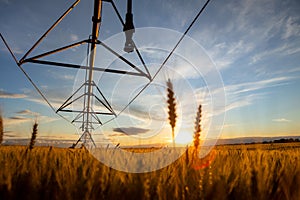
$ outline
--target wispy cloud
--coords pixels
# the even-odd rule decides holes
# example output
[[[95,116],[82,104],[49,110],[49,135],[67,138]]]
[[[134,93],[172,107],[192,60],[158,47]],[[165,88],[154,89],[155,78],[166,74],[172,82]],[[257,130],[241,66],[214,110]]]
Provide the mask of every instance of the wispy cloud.
[[[16,113],[20,115],[31,116],[37,116],[40,114],[35,112],[34,112],[30,110],[26,109],[27,110],[23,110],[16,112]]]
[[[59,118],[57,118],[46,116],[41,115],[37,117],[32,116],[31,118],[30,116],[26,117],[17,115],[12,117],[4,118],[4,124],[10,128],[11,128],[15,125],[27,123],[32,123],[36,120],[37,120],[39,124],[44,124],[52,122],[59,120]]]
[[[291,76],[283,76],[281,77],[274,77],[269,79],[261,80],[257,81],[247,82],[236,84],[225,86],[225,90],[227,94],[233,95],[237,95],[243,93],[252,92],[250,91],[255,91],[271,87],[277,86],[280,84],[285,84],[289,82],[291,80],[295,78]]]
[[[113,131],[116,132],[123,133],[127,135],[137,135],[139,134],[148,132],[150,129],[139,128],[135,127],[121,127],[117,128],[114,128]]]
[[[12,46],[10,47],[13,53],[16,54],[24,54],[24,52],[20,47],[14,46]],[[9,50],[5,47],[1,48],[2,51],[9,53]]]
[[[224,88],[226,92],[227,102],[227,104],[224,110],[228,111],[236,109],[254,104],[257,100],[263,99],[268,97],[270,95],[269,92],[262,92],[262,90],[268,88],[273,87],[277,87],[289,83],[289,81],[294,79],[294,77],[290,76],[284,76],[282,77],[275,77],[258,81],[247,82],[235,84],[227,85]],[[216,93],[220,92],[223,88],[219,88],[211,92]]]
[[[299,40],[295,40],[300,36],[300,27],[298,11],[293,8],[294,1],[285,2],[279,1],[272,1],[246,0],[242,1],[227,1],[222,8],[218,7],[218,10],[210,10],[214,13],[213,22],[215,23],[204,24],[206,30],[193,31],[193,38],[199,38],[200,43],[202,44],[217,65],[220,70],[236,67],[242,63],[236,64],[239,61],[243,61],[242,65],[245,65],[246,63],[255,64],[271,57],[277,59],[281,56],[285,56],[294,54],[300,52],[299,44]]]
[[[28,109],[24,110],[23,110],[16,112],[16,114],[17,115],[5,118],[4,119],[4,124],[10,127],[14,127],[12,126],[15,125],[27,123],[31,123],[35,121],[36,120],[39,122],[37,123],[44,124],[49,123],[54,121],[59,120],[59,118],[51,117],[44,115],[39,114],[41,113],[34,112]]]
[[[15,117],[4,118],[4,125],[9,126],[9,127],[13,125],[27,123],[29,122],[33,122],[33,119],[31,118],[27,118],[19,116],[13,116]]]
[[[272,119],[273,122],[282,122],[286,123],[292,121],[285,118],[279,118],[277,119]]]
[[[74,34],[70,34],[70,39],[72,42],[77,41],[79,37],[77,36],[79,35]]]
[[[72,75],[64,75],[59,77],[62,79],[65,80],[74,80],[75,77]]]
[[[0,98],[9,98],[14,99],[25,98],[28,97],[24,94],[20,94],[7,92],[3,90],[0,90]]]
[[[277,55],[286,56],[294,54],[300,52],[300,47],[296,46],[292,43],[290,44],[284,44],[275,48],[266,50],[252,55],[251,61],[250,64],[254,64],[265,59],[272,57],[274,57],[274,55]]]
[[[286,28],[283,30],[285,30],[282,36],[283,39],[287,39],[293,36],[300,36],[300,30],[299,17],[294,17],[290,16],[286,21]]]

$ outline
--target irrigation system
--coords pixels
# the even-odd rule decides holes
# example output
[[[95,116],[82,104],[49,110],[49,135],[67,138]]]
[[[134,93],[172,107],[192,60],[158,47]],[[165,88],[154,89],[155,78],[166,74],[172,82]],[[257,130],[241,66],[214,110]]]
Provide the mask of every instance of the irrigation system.
[[[127,10],[124,21],[113,0],[94,0],[91,35],[89,35],[87,39],[77,42],[37,55],[30,57],[31,53],[64,18],[76,7],[80,0],[76,0],[50,27],[24,55],[21,59],[18,60],[9,46],[2,34],[0,33],[1,38],[15,61],[17,65],[41,96],[54,111],[60,116],[66,119],[60,112],[76,113],[75,117],[70,123],[79,123],[82,134],[73,146],[74,148],[80,141],[85,145],[92,144],[96,146],[92,136],[92,132],[94,128],[94,124],[102,125],[108,122],[101,122],[101,115],[109,115],[113,116],[112,120],[120,115],[151,83],[170,58],[175,50],[209,3],[210,0],[208,0],[199,11],[180,38],[177,42],[175,40],[173,49],[168,54],[168,55],[161,64],[158,70],[155,74],[151,75],[147,66],[142,56],[133,39],[135,29],[133,21],[132,4],[132,0],[127,0]],[[49,66],[78,69],[82,69],[86,71],[85,80],[77,90],[56,110],[24,69],[23,64],[31,63]],[[143,77],[149,81],[122,110],[117,113],[94,81],[93,74],[96,71],[100,71],[105,73],[120,74],[136,77]],[[110,3],[122,25],[125,36],[125,42],[123,50],[127,53],[136,53],[144,68],[144,70],[142,70],[103,42],[99,40],[99,30],[101,25],[102,7],[102,3]],[[80,65],[63,62],[58,62],[41,59],[47,56],[55,54],[59,52],[79,46],[84,44],[88,44],[89,58],[88,56],[86,65]],[[113,54],[127,65],[134,69],[130,71],[102,68],[95,65],[96,54],[98,45],[100,45]],[[70,109],[69,106],[80,100],[84,102],[81,110]],[[104,109],[100,111],[94,110],[92,101],[97,101],[102,105]]]

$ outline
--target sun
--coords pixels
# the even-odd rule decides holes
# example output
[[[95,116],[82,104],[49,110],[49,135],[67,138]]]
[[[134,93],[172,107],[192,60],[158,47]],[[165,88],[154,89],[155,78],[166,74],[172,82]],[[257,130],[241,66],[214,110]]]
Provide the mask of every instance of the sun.
[[[177,134],[175,139],[175,143],[177,144],[186,145],[191,144],[193,141],[193,136],[188,132],[181,132]]]

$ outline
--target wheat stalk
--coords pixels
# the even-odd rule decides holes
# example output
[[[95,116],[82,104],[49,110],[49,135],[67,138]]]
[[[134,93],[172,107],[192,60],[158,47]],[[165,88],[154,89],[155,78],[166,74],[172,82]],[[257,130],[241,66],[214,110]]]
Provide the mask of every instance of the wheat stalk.
[[[175,148],[174,128],[175,129],[177,115],[176,114],[176,104],[173,89],[173,85],[170,79],[168,79],[167,84],[167,93],[168,101],[167,99],[168,106],[169,112],[168,110],[169,117],[169,121],[172,131],[173,148],[174,146]]]
[[[200,138],[201,126],[202,108],[201,103],[198,108],[198,110],[196,116],[195,126],[194,139],[194,146],[197,153],[199,146],[200,142]]]
[[[2,114],[0,112],[0,146],[2,144],[3,140],[4,133],[3,122]]]
[[[29,148],[30,150],[33,149],[35,143],[38,130],[38,128],[37,130],[38,124],[36,120],[33,126],[32,136],[30,141]]]

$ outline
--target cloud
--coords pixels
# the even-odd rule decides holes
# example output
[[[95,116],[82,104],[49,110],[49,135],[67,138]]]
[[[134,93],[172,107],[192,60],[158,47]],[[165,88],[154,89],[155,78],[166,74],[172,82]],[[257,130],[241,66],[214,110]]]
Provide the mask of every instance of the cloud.
[[[225,86],[225,91],[228,93],[232,95],[238,95],[238,94],[250,92],[259,90],[264,89],[270,87],[278,86],[280,84],[288,83],[288,81],[294,79],[294,77],[288,76],[283,76],[281,77],[275,77],[263,80],[257,81],[247,82],[236,84]]]
[[[42,90],[43,94],[54,108],[54,109],[58,109],[66,100],[72,93],[72,88],[64,85],[60,87],[62,88],[57,88],[43,87]],[[28,101],[40,104],[41,105],[45,105],[43,106],[49,107],[48,103],[43,99],[37,91],[30,89],[26,88],[24,91],[25,94],[27,98],[25,99]],[[77,106],[76,102],[72,105]]]
[[[74,34],[71,34],[70,37],[71,41],[73,42],[78,40],[78,36]]]
[[[24,52],[21,48],[14,46],[12,47],[10,46],[11,49],[14,54],[24,54]],[[1,48],[2,51],[9,52],[9,50],[5,47]]]
[[[21,124],[29,122],[33,122],[33,119],[29,118],[27,118],[19,116],[13,116],[15,117],[4,118],[3,120],[5,125],[10,126],[14,125]]]
[[[277,119],[272,119],[273,122],[285,122],[286,123],[292,121],[284,118],[279,118]]]
[[[16,112],[17,114],[22,115],[37,116],[40,114],[35,112],[34,112],[27,109],[25,110],[23,110]]]
[[[121,127],[119,128],[114,128],[113,131],[116,132],[123,133],[127,135],[137,135],[141,133],[145,133],[149,131],[151,129],[147,129],[132,127]]]
[[[274,57],[274,55],[281,55],[286,56],[294,54],[300,51],[300,48],[292,43],[290,44],[283,44],[275,48],[265,50],[251,56],[251,60],[250,64],[254,64],[265,59],[270,57]]]
[[[4,118],[4,124],[11,127],[14,125],[22,124],[27,123],[32,123],[36,120],[37,120],[39,124],[44,124],[49,123],[60,119],[58,118],[40,115],[39,113],[36,113],[29,110],[23,110],[16,113],[18,114],[18,115],[6,118]]]
[[[5,132],[4,137],[9,138],[15,138],[19,137],[17,134],[11,131],[5,131],[4,134]]]
[[[275,77],[258,81],[254,81],[235,84],[228,85],[223,88],[219,88],[213,91],[210,92],[214,93],[218,93],[222,91],[221,90],[225,89],[227,102],[226,106],[224,110],[225,112],[232,110],[247,106],[254,104],[256,100],[267,98],[270,94],[270,92],[262,92],[260,91],[266,88],[275,87],[289,83],[287,82],[295,78],[291,76],[283,76],[281,77]]]
[[[24,94],[21,94],[11,93],[1,90],[0,91],[0,98],[7,98],[14,99],[25,98],[28,97]]]
[[[9,119],[21,121],[28,119],[24,117],[14,116],[16,117],[9,117]]]
[[[227,112],[234,109],[239,108],[250,105],[252,104],[252,100],[248,99],[243,99],[236,101],[228,104],[226,105],[225,110]]]
[[[300,34],[300,24],[296,23],[299,21],[299,18],[293,17],[289,17],[286,22],[286,28],[284,29],[285,31],[283,35],[282,36],[283,39],[288,39],[290,37],[295,36],[299,36]]]
[[[286,2],[280,1],[273,1],[245,0],[243,1],[231,1],[214,8],[210,7],[210,11],[213,16],[212,20],[209,20],[210,24],[204,22],[205,30],[197,29],[192,33],[192,37],[202,44],[214,61],[219,69],[223,70],[231,68],[240,65],[254,64],[260,61],[262,62],[266,59],[272,58],[273,61],[285,56],[294,54],[300,52],[299,44],[300,28],[298,11],[295,1],[290,1]]]
[[[63,75],[58,78],[60,78],[64,80],[74,80],[75,77],[72,75]]]

